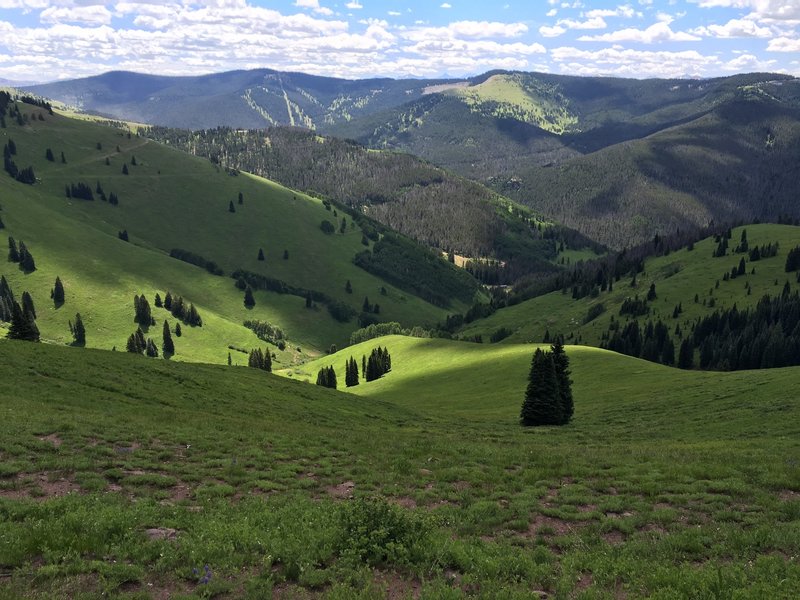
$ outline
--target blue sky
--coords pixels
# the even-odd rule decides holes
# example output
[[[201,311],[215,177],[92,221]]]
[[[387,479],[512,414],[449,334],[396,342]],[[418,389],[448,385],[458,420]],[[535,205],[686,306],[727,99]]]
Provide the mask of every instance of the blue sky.
[[[0,0],[0,78],[16,81],[41,81],[85,76],[118,69],[164,74],[196,74],[243,68],[265,67],[352,78],[381,76],[400,77],[462,77],[500,68],[584,75],[608,75],[630,77],[706,77],[753,71],[774,71],[800,75],[800,0],[632,0],[628,2],[536,0],[523,1],[325,0],[152,0],[103,3],[92,0]]]

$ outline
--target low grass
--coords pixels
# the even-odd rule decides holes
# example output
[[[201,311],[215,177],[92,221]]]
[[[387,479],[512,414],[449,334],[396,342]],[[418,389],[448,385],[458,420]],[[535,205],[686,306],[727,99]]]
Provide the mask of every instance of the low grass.
[[[382,286],[388,293],[380,298],[382,317],[411,325],[437,322],[447,313],[354,266],[351,258],[363,248],[360,230],[349,226],[344,234],[325,235],[319,227],[322,220],[340,221],[317,200],[248,174],[232,175],[205,160],[199,159],[117,129],[55,115],[28,105],[19,105],[33,118],[23,128],[14,123],[0,131],[0,144],[14,139],[19,154],[13,158],[22,167],[32,164],[40,181],[34,186],[21,185],[3,174],[0,178],[0,214],[6,227],[1,233],[25,241],[37,262],[37,271],[25,276],[10,262],[0,272],[8,278],[17,296],[27,290],[32,294],[39,313],[38,324],[45,339],[57,343],[71,342],[67,322],[80,312],[86,324],[89,347],[121,349],[133,329],[133,294],[146,294],[152,306],[155,293],[173,292],[196,304],[204,321],[203,328],[186,329],[174,359],[224,363],[230,347],[249,349],[261,343],[241,323],[246,319],[262,319],[279,326],[289,335],[293,352],[278,357],[289,362],[310,349],[315,353],[346,341],[357,322],[341,323],[331,318],[323,305],[308,311],[303,298],[257,291],[255,309],[244,309],[241,293],[228,275],[235,269],[242,268],[325,293],[360,310],[364,295],[377,300]],[[64,185],[84,181],[94,189],[98,181],[107,195],[114,191],[121,201],[116,207],[96,199],[92,202],[65,198]],[[186,249],[216,262],[227,274],[215,278],[202,269],[168,257],[171,248]],[[56,276],[60,276],[66,288],[67,303],[56,311],[48,297]],[[156,309],[157,325],[152,334],[160,343],[161,319],[169,315]],[[45,149],[52,149],[57,162],[45,161]],[[131,242],[118,240],[117,233],[125,228]],[[264,249],[266,261],[257,261],[259,247]],[[345,282],[350,280],[354,293],[345,294]],[[122,164],[128,164],[129,175],[122,175]],[[238,212],[227,212],[230,200]],[[43,112],[44,122],[32,117]],[[59,162],[62,150],[68,163]],[[238,205],[240,191],[245,202]]]
[[[244,368],[172,363],[124,354],[12,342],[0,342],[0,465],[0,589],[5,597],[205,597],[454,598],[466,596],[524,598],[543,593],[556,598],[652,597],[791,598],[800,593],[800,473],[797,462],[800,407],[795,395],[800,369],[728,374],[681,372],[595,349],[570,347],[577,412],[573,423],[563,428],[521,429],[516,423],[533,346],[482,346],[439,340],[390,337],[371,341],[310,365],[310,369],[383,344],[392,353],[393,369],[379,381],[358,385],[350,395]]]
[[[555,292],[500,310],[490,317],[470,323],[459,334],[469,338],[479,334],[488,342],[491,333],[502,327],[514,332],[501,343],[541,342],[548,330],[551,335],[561,334],[585,344],[600,345],[602,333],[607,331],[612,317],[623,323],[631,318],[619,314],[622,302],[637,295],[644,300],[652,282],[656,285],[657,299],[650,303],[651,314],[639,318],[640,323],[647,320],[662,320],[673,333],[676,325],[680,326],[683,336],[690,332],[693,322],[720,309],[731,308],[734,304],[740,309],[755,306],[764,295],[780,295],[787,280],[793,292],[799,288],[795,273],[785,273],[786,254],[800,243],[800,227],[769,224],[757,224],[733,229],[728,256],[711,258],[717,245],[712,237],[695,244],[693,251],[685,248],[667,255],[647,260],[643,272],[637,275],[636,287],[632,287],[630,276],[615,282],[611,292],[602,292],[595,298],[571,299],[571,289]],[[778,242],[779,250],[775,257],[750,262],[748,255],[731,252],[740,241],[743,229],[747,231],[749,248]],[[723,276],[737,266],[741,257],[746,259],[746,275],[724,282]],[[607,311],[589,323],[583,323],[590,308],[601,302]],[[683,311],[677,318],[673,318],[674,307],[681,304]],[[751,293],[744,287],[750,285]]]

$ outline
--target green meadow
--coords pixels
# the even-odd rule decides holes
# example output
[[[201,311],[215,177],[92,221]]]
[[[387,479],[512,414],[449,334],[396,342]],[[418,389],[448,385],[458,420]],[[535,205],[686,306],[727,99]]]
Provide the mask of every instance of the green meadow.
[[[126,339],[133,331],[133,295],[146,294],[152,307],[155,294],[177,293],[196,305],[204,322],[202,329],[184,327],[184,337],[177,340],[176,360],[224,363],[230,350],[234,363],[247,363],[243,352],[263,343],[241,323],[248,318],[267,321],[282,328],[290,339],[290,349],[278,355],[278,360],[286,364],[346,342],[358,322],[340,323],[332,318],[323,304],[306,310],[304,297],[256,291],[256,306],[250,310],[243,306],[243,295],[228,275],[241,268],[284,281],[293,286],[318,290],[359,310],[365,296],[381,304],[381,317],[409,324],[436,324],[447,312],[395,287],[355,266],[351,258],[364,248],[361,230],[348,219],[344,234],[337,231],[343,215],[334,216],[320,201],[245,173],[230,173],[214,164],[114,128],[46,113],[43,109],[20,104],[22,111],[32,117],[24,128],[13,122],[0,131],[0,144],[12,138],[19,151],[13,160],[22,167],[32,165],[39,181],[33,186],[19,184],[3,174],[0,180],[0,215],[6,228],[1,233],[24,241],[36,260],[37,271],[24,276],[11,262],[1,269],[17,296],[27,290],[33,295],[43,339],[60,344],[72,342],[67,322],[80,312],[87,328],[87,346],[106,349],[124,349]],[[66,199],[64,186],[81,182],[119,197],[118,207],[99,200]],[[172,248],[186,249],[218,264],[226,274],[214,277],[203,269],[168,257]],[[66,289],[66,303],[56,310],[49,298],[55,277],[60,276]],[[150,333],[159,344],[163,317],[175,321],[165,310],[153,308],[157,323]],[[326,235],[319,227],[324,218],[338,226],[336,234]],[[130,235],[127,244],[117,237],[122,229]],[[54,153],[54,163],[44,159],[48,147]],[[259,248],[264,250],[265,261],[258,261]],[[353,294],[344,292],[349,279]],[[455,302],[451,310],[465,309]],[[236,212],[228,212],[232,201]]]
[[[393,370],[377,381],[336,391],[247,368],[156,361],[134,355],[8,341],[0,343],[0,458],[0,596],[34,598],[316,598],[793,598],[800,594],[800,498],[798,368],[729,373],[683,372],[592,348],[570,346],[576,413],[567,427],[522,429],[517,422],[533,345],[485,345],[394,336],[372,340],[288,372],[295,380],[313,376],[319,366],[334,364],[343,381],[343,362],[380,344],[391,352]]]

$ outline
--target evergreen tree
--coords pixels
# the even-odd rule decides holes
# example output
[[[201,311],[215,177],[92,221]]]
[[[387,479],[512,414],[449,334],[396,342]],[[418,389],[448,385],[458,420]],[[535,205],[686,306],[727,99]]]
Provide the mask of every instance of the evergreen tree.
[[[331,365],[330,367],[322,367],[318,373],[316,384],[325,387],[335,389],[337,388],[337,380],[334,368]]]
[[[746,271],[745,259],[742,257],[740,260],[737,271],[737,276],[741,276],[745,275]]]
[[[288,260],[289,258],[289,254],[288,250],[285,249],[283,253],[283,258],[284,260]]]
[[[8,257],[8,261],[18,263],[20,259],[20,257],[16,243],[13,237],[9,236],[8,240],[9,252]]]
[[[525,426],[552,425],[560,424],[562,417],[562,413],[557,378],[552,355],[537,348],[533,356],[529,376],[529,380],[520,416],[520,423]]]
[[[180,323],[178,322],[175,327],[175,333],[176,337],[181,337],[182,333],[182,331]]]
[[[21,298],[22,308],[24,313],[36,320],[37,316],[33,301],[31,296],[28,291],[23,291]]]
[[[359,374],[358,365],[354,358],[351,356],[346,364],[346,373],[345,382],[347,387],[351,387],[359,385]]]
[[[39,342],[40,338],[40,333],[32,315],[24,313],[20,304],[15,301],[12,307],[11,323],[8,332],[7,337],[10,339]]]
[[[129,241],[129,238],[127,230],[123,230],[117,233],[120,240],[127,242]]]
[[[311,308],[313,305],[313,299],[311,291],[307,291],[305,303],[306,308]]]
[[[131,161],[130,161],[132,166],[136,166],[137,164],[136,159],[134,155],[131,156]]]
[[[123,164],[122,169],[122,174],[124,175],[128,175],[129,173],[128,169],[127,164]]]
[[[20,241],[19,246],[19,264],[20,268],[26,273],[30,273],[36,270],[35,262],[33,256],[27,248],[23,241]]]
[[[159,293],[156,293],[155,296],[154,301],[154,305],[159,308],[163,308],[163,303]]]
[[[73,337],[73,344],[77,346],[85,346],[86,342],[86,331],[80,313],[76,313],[74,324],[70,322],[70,327]]]
[[[272,364],[271,354],[268,348],[263,351],[259,348],[251,351],[249,356],[248,363],[248,367],[256,368],[271,372]]]
[[[165,319],[163,324],[162,343],[162,351],[164,356],[167,357],[171,356],[175,354],[175,348],[174,343],[172,339],[171,333],[168,321]]]
[[[240,192],[238,194],[238,204],[242,205],[243,203],[243,194],[244,193]]]
[[[49,148],[46,149],[45,157],[47,161],[54,162],[55,160],[52,150]]]
[[[61,155],[61,162],[62,164],[66,164],[67,161],[66,160],[64,152],[62,150]]]
[[[143,295],[141,296],[135,295],[134,300],[134,306],[135,312],[134,321],[144,327],[148,327],[156,323],[152,316],[150,306],[147,298]]]
[[[260,261],[264,261],[265,259],[264,255],[263,248],[260,248],[258,254],[258,260]]]
[[[249,309],[255,306],[255,300],[253,294],[252,288],[248,285],[245,291],[244,300],[244,305]]]
[[[168,291],[164,299],[164,308],[168,310],[171,310],[172,306],[172,296],[170,292]]]
[[[351,294],[353,290],[352,287],[350,280],[347,280],[346,282],[345,289],[346,293]]]
[[[152,339],[153,338],[148,338],[146,344],[145,348],[145,352],[148,357],[154,357],[152,358],[158,357],[159,353],[157,347]]]
[[[561,408],[561,424],[566,424],[571,420],[574,412],[574,404],[571,386],[572,382],[570,378],[571,373],[569,369],[569,359],[565,351],[562,341],[559,336],[551,346],[552,359],[557,379]]]
[[[60,279],[57,275],[53,288],[52,297],[54,304],[57,308],[64,304],[65,300],[65,292],[62,281]]]
[[[647,294],[647,301],[652,301],[656,299],[657,297],[656,292],[655,283],[651,283],[650,287]]]
[[[362,311],[365,312],[371,312],[372,310],[372,305],[371,305],[367,296],[365,296],[362,306]]]
[[[0,220],[0,229],[4,229],[5,227],[4,223],[1,217]]]
[[[228,209],[230,213],[235,213],[236,211],[233,201],[230,201],[229,204],[229,209]]]

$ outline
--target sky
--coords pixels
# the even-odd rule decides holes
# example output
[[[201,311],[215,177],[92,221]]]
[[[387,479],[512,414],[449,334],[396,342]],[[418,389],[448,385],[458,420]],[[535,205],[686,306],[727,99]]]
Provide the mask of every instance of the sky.
[[[800,76],[800,0],[631,0],[625,3],[587,0],[564,2],[557,0],[447,0],[151,0],[102,3],[91,0],[0,0],[0,78],[13,81],[47,81],[88,76],[116,69],[167,75],[186,75],[265,67],[347,78],[386,77],[464,77],[495,69],[535,71],[579,75],[606,75],[626,77],[708,77],[755,71],[782,72]]]

